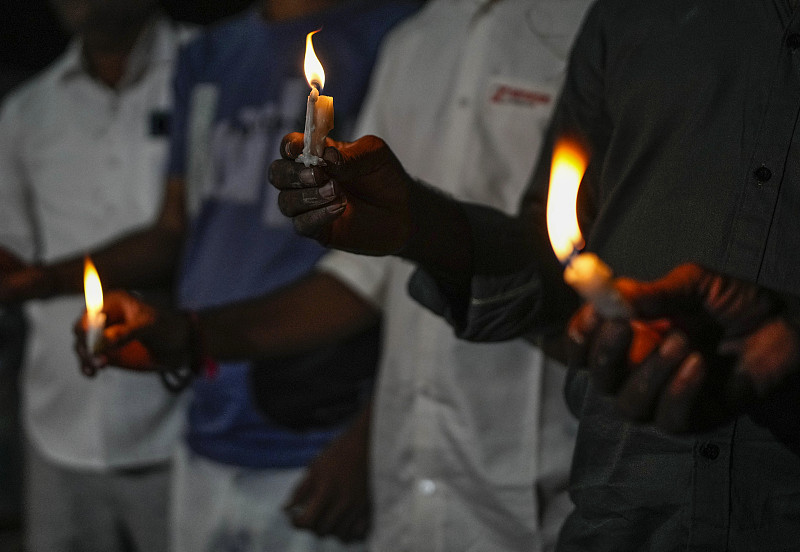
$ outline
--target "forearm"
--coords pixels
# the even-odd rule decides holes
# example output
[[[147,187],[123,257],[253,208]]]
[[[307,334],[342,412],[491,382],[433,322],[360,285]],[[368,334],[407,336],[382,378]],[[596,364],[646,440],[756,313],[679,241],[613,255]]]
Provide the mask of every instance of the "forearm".
[[[457,292],[467,292],[473,271],[473,238],[469,222],[459,202],[420,182],[413,182],[409,188],[409,205],[411,225],[410,237],[406,245],[397,255],[413,262],[445,285]]]
[[[334,277],[320,273],[315,273],[300,281],[275,293],[260,298],[197,313],[198,329],[206,354],[216,359],[259,358],[296,354],[340,340],[368,327],[377,321],[380,315],[376,308],[363,299]]]
[[[167,232],[160,228],[151,227],[127,236],[89,253],[100,275],[103,286],[107,289],[116,288],[127,288],[144,289],[171,285],[182,240],[182,236]],[[75,256],[42,266],[49,288],[43,293],[47,296],[82,293],[83,288],[83,256]]]
[[[124,235],[93,251],[87,252],[96,266],[105,289],[122,288],[142,289],[171,286],[174,276],[178,257],[185,235],[184,180],[179,177],[171,177],[166,182],[164,200],[158,219],[151,225]],[[83,280],[83,253],[41,267],[47,286],[45,296],[82,292]]]
[[[411,296],[430,310],[446,319],[453,327],[460,338],[472,341],[500,341],[523,336],[532,339],[539,339],[539,335],[560,331],[569,315],[579,303],[575,294],[564,284],[560,267],[549,245],[545,231],[535,215],[525,210],[519,217],[511,217],[497,210],[483,205],[460,203],[457,207],[467,228],[461,238],[463,250],[468,247],[470,268],[463,272],[464,279],[455,283],[430,269],[431,264],[420,264],[421,270],[413,275],[409,288]],[[444,250],[438,254],[446,257]]]

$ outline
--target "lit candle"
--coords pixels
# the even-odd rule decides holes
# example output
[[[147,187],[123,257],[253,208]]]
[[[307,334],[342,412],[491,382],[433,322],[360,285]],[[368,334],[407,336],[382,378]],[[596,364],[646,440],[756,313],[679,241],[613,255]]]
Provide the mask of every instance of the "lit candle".
[[[587,165],[586,155],[578,145],[570,141],[562,140],[557,143],[554,149],[550,180],[546,215],[548,232],[552,247],[559,261],[565,266],[564,280],[571,286],[586,300],[594,304],[599,313],[608,318],[629,318],[632,310],[613,285],[613,272],[595,253],[580,253],[585,244],[579,227],[577,213],[577,198],[579,186]]]
[[[87,331],[86,338],[88,350],[94,353],[99,345],[106,319],[106,315],[102,312],[103,304],[103,294],[101,285],[98,274],[95,267],[90,258],[86,255],[84,265],[84,287],[87,317]]]
[[[311,89],[307,102],[304,135],[304,146],[302,154],[297,158],[297,162],[302,162],[306,167],[319,164],[325,147],[325,138],[333,127],[334,114],[332,97],[320,95],[320,91],[324,87],[325,77],[324,70],[314,51],[311,36],[319,31],[313,31],[307,35],[304,63],[305,75]]]

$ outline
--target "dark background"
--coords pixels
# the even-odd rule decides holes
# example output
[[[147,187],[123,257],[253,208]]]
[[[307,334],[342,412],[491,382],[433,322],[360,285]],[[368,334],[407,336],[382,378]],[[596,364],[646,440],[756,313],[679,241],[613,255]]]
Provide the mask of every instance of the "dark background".
[[[68,36],[62,31],[49,5],[47,0],[0,0],[0,96],[11,86],[44,67],[62,52],[68,40]],[[208,24],[246,8],[254,0],[162,0],[162,5],[167,12],[178,20],[198,24]]]

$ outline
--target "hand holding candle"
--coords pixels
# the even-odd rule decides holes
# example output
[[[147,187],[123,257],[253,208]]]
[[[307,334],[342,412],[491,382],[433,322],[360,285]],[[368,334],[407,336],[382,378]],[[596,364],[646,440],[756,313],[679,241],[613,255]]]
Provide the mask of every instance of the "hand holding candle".
[[[106,315],[102,312],[103,306],[103,294],[101,285],[98,274],[94,265],[88,255],[84,262],[84,286],[87,316],[87,320],[86,341],[88,350],[92,353],[96,352],[101,339],[106,319]]]
[[[311,36],[319,31],[313,31],[307,35],[304,65],[305,75],[311,89],[307,102],[304,135],[304,146],[303,153],[297,158],[297,162],[302,162],[306,167],[319,164],[325,145],[325,138],[333,127],[333,97],[318,94],[324,85],[325,77],[324,70],[314,51]]]
[[[564,280],[570,285],[586,300],[593,303],[599,313],[608,318],[628,318],[632,315],[630,308],[613,285],[613,274],[610,268],[594,253],[579,253],[584,244],[577,217],[577,194],[587,163],[586,155],[577,144],[563,140],[557,143],[554,149],[547,206],[547,222],[548,232],[553,249],[560,262],[565,265]]]

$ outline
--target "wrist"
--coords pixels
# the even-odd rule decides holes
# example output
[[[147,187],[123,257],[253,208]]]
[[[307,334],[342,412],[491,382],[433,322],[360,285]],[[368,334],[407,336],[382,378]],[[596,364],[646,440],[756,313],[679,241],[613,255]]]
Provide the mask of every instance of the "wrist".
[[[218,367],[216,361],[209,353],[206,344],[207,342],[203,331],[202,324],[199,314],[195,311],[188,311],[185,313],[187,322],[187,345],[189,365],[193,374],[200,376],[211,377],[215,377]]]
[[[178,320],[174,323],[183,330],[183,336],[179,337],[178,341],[183,343],[183,361],[172,367],[162,368],[159,372],[163,385],[173,392],[178,392],[187,387],[194,377],[215,377],[217,369],[216,361],[206,352],[205,341],[198,312],[192,311],[187,311],[182,314],[182,320]]]
[[[62,294],[63,292],[59,277],[56,270],[52,266],[41,264],[35,264],[23,269],[27,274],[20,280],[21,284],[19,291],[20,299],[24,300],[31,299],[45,299]]]

